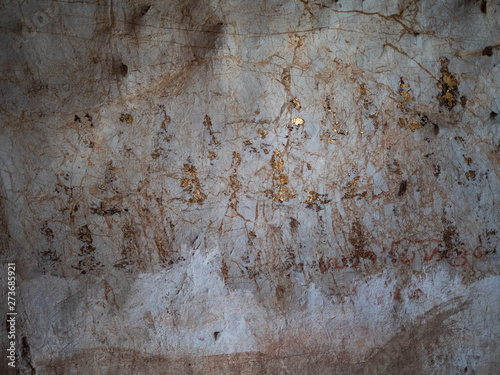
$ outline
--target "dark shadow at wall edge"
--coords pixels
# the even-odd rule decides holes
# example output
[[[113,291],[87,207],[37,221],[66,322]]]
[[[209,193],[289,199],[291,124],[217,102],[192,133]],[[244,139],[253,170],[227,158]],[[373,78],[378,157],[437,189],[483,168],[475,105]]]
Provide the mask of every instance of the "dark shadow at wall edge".
[[[0,179],[0,257],[2,269],[0,276],[0,280],[2,287],[0,290],[0,297],[2,302],[7,300],[7,288],[4,287],[7,281],[6,274],[3,270],[6,268],[6,263],[8,262],[9,252],[8,229],[5,208],[5,190],[2,182]],[[0,343],[2,344],[2,348],[7,348],[8,341],[7,334],[8,327],[6,323],[7,318],[3,318],[2,326],[0,330]],[[8,374],[7,370],[9,369],[8,365],[7,354],[3,353],[0,356],[0,369],[2,374]],[[7,303],[0,303],[0,313],[2,317],[7,317]]]

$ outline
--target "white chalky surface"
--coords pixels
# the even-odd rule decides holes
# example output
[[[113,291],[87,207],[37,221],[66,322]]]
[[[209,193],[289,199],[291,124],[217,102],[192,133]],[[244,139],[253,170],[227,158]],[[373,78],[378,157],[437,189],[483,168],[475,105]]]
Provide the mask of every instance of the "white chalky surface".
[[[499,168],[500,164],[500,4],[492,0],[455,0],[180,1],[110,0],[105,2],[10,0],[0,3],[0,249],[5,271],[9,262],[16,262],[18,370],[23,374],[491,374],[500,366]],[[6,272],[1,272],[2,300],[6,300]],[[2,354],[1,366],[12,372]]]

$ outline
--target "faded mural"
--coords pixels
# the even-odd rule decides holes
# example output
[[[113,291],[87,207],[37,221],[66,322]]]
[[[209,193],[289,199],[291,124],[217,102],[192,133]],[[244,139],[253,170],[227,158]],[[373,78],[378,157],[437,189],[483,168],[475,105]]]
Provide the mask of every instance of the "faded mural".
[[[2,299],[7,301],[7,263],[16,263],[17,372],[26,374],[494,374],[500,364],[499,169],[500,161],[499,4],[491,0],[309,1],[67,1],[14,1],[1,3],[0,247],[2,252]],[[2,357],[5,373],[16,373]]]

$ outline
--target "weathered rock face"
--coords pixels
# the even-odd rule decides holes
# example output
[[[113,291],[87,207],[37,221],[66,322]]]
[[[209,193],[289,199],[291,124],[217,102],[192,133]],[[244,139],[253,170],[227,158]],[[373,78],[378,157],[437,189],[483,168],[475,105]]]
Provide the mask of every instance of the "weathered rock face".
[[[180,1],[31,2],[4,1],[1,12],[1,66],[0,205],[2,261],[17,263],[17,367],[22,374],[341,374],[495,373],[500,365],[499,182],[499,5],[490,0],[360,1]],[[6,301],[6,272],[2,271],[2,301]]]

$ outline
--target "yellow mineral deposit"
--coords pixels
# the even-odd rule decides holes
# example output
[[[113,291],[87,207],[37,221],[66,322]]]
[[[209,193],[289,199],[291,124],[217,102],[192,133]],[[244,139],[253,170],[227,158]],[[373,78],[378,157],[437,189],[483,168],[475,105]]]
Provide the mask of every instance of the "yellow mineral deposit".
[[[298,98],[295,97],[292,101],[293,104],[296,110],[300,110],[301,108],[301,104]]]

